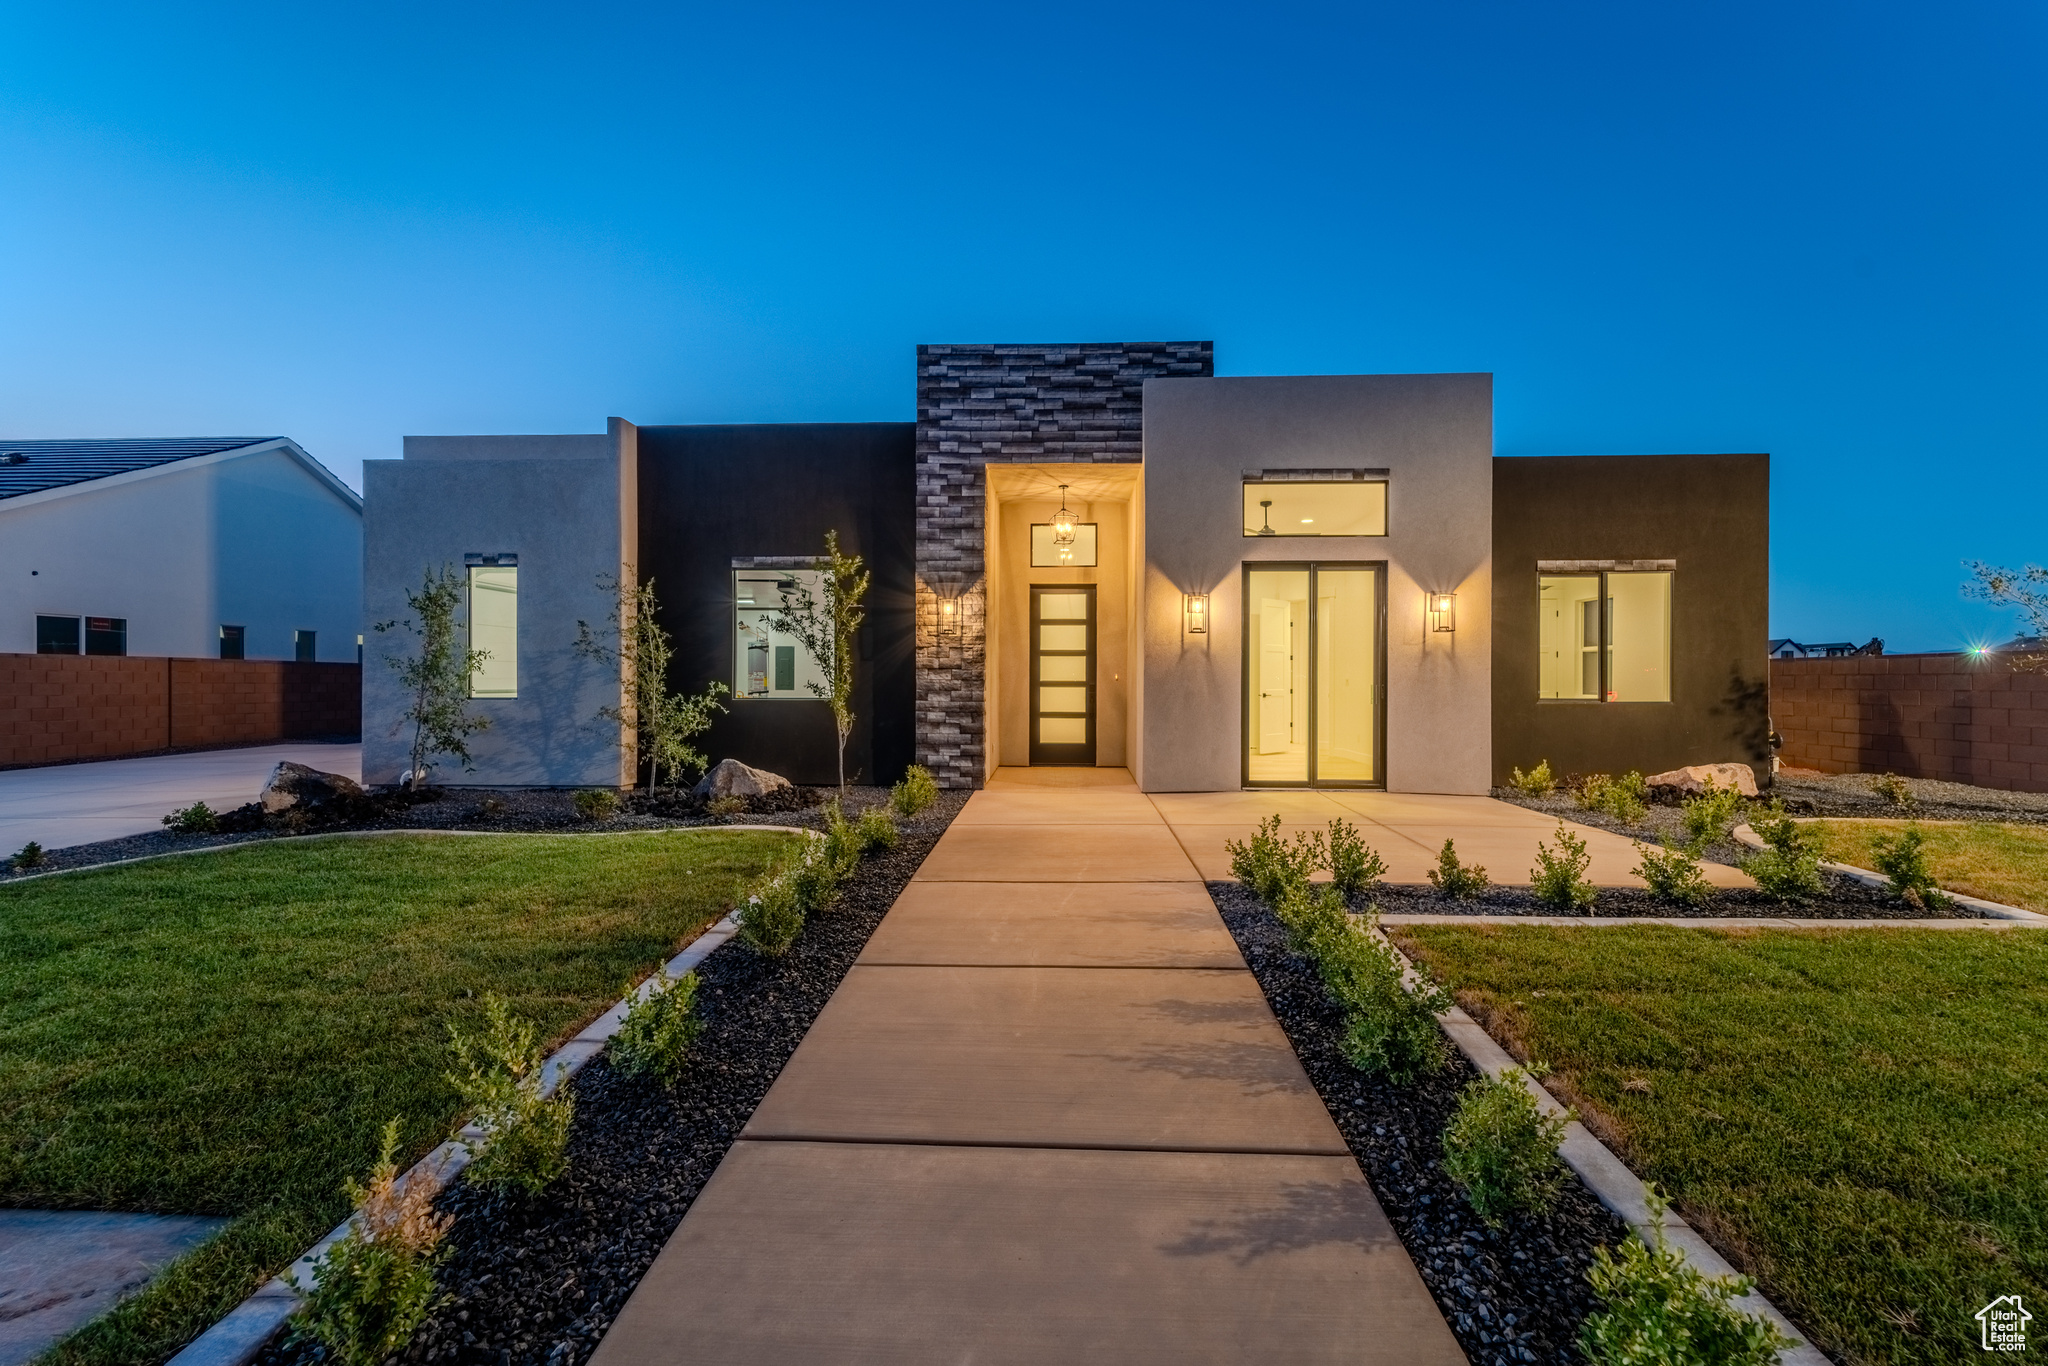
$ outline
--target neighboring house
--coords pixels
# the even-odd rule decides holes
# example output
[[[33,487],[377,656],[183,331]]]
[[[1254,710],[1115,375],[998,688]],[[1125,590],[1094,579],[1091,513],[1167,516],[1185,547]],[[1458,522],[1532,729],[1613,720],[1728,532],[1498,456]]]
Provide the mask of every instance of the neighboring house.
[[[953,787],[978,786],[998,765],[1126,765],[1146,791],[1316,786],[1475,794],[1544,758],[1560,773],[1744,760],[1767,772],[1768,457],[1758,455],[1495,459],[1491,376],[1482,374],[1214,378],[1210,342],[918,348],[915,423],[642,427],[614,418],[603,436],[407,437],[402,460],[366,463],[365,611],[372,621],[406,616],[403,593],[436,567],[461,567],[479,604],[471,640],[493,650],[470,704],[493,724],[471,740],[474,768],[438,779],[478,785],[607,785],[632,781],[630,743],[603,713],[623,697],[618,669],[575,649],[580,622],[604,622],[618,575],[652,576],[678,650],[672,684],[691,691],[722,681],[735,695],[701,747],[815,783],[833,779],[833,728],[799,643],[774,629],[773,614],[832,530],[875,571],[860,643],[849,774],[886,784],[915,760]],[[403,698],[385,661],[408,648],[402,632],[371,637],[364,696],[364,777],[392,782],[404,768]]]
[[[1882,638],[1874,638],[1860,648],[1851,642],[1832,642],[1816,644],[1804,644],[1788,638],[1780,638],[1769,641],[1769,656],[1774,659],[1829,658],[1859,656],[1880,656],[1885,652]]]
[[[0,652],[356,662],[361,620],[361,499],[289,438],[0,440]]]

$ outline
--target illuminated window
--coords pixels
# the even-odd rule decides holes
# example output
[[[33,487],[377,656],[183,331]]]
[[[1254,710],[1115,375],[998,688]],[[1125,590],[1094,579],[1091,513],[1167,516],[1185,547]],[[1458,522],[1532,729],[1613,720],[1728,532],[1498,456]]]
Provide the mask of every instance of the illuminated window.
[[[1052,523],[1030,524],[1030,567],[1071,567],[1084,568],[1097,566],[1097,524],[1076,522],[1074,526],[1075,539],[1071,546],[1059,547],[1055,543]]]
[[[518,596],[518,568],[512,565],[469,565],[468,569],[469,589],[469,649],[485,653],[471,674],[470,696],[477,698],[516,698],[518,693],[517,640]]]
[[[735,676],[732,689],[739,700],[818,700],[810,685],[824,685],[826,678],[796,635],[776,628],[780,617],[802,615],[806,598],[821,619],[828,610],[822,571],[754,569],[734,571]]]
[[[1384,480],[1324,482],[1266,480],[1243,483],[1243,535],[1247,537],[1295,536],[1383,536],[1387,534],[1387,484]]]
[[[1655,571],[1539,576],[1539,699],[1618,702],[1670,702],[1671,572]]]

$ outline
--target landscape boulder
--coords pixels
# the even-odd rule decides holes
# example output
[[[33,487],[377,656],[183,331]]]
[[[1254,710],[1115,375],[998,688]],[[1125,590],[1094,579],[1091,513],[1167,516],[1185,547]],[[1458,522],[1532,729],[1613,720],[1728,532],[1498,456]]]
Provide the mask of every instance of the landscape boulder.
[[[287,761],[277,764],[257,799],[266,814],[274,814],[297,808],[320,806],[340,798],[362,798],[366,793],[358,783],[342,775],[325,772],[302,764]]]
[[[1752,767],[1741,762],[1689,766],[1652,775],[1646,781],[1653,794],[1662,788],[1665,793],[1682,797],[1703,792],[1709,784],[1724,790],[1731,786],[1745,797],[1757,797],[1759,793]]]
[[[734,759],[729,758],[719,762],[693,787],[693,795],[702,801],[724,797],[756,798],[791,789],[790,781],[771,772],[754,768]]]

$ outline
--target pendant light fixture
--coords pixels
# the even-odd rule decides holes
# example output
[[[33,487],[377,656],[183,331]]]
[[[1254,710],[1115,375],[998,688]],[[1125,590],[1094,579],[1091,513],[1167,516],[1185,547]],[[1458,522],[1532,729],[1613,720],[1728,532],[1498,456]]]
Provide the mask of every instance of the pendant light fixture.
[[[1272,499],[1260,500],[1260,505],[1263,510],[1263,524],[1261,528],[1256,534],[1260,536],[1273,536],[1278,534],[1270,525],[1270,509],[1272,505]]]
[[[1061,495],[1061,505],[1052,522],[1052,544],[1069,552],[1076,539],[1076,526],[1074,516],[1066,507],[1065,496],[1068,486],[1063,483],[1060,487]],[[1070,558],[1069,554],[1063,554],[1062,559]]]

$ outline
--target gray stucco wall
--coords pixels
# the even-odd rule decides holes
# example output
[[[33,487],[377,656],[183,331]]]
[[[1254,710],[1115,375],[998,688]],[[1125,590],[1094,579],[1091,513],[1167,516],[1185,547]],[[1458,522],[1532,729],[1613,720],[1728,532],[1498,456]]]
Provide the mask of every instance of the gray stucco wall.
[[[579,619],[601,628],[614,603],[597,581],[621,573],[631,540],[636,457],[631,426],[614,419],[607,435],[564,438],[407,438],[405,461],[365,461],[364,616],[372,624],[411,616],[404,597],[431,567],[462,566],[465,554],[517,553],[519,560],[518,642],[519,696],[471,700],[470,708],[491,720],[491,728],[471,738],[472,770],[444,758],[433,779],[449,786],[615,786],[631,780],[631,756],[620,748],[620,726],[597,716],[600,709],[620,703],[618,670],[576,653]],[[394,782],[404,771],[410,732],[402,716],[407,702],[389,660],[411,648],[417,638],[404,631],[365,631],[363,765],[365,782]]]
[[[1394,792],[1486,792],[1491,770],[1491,615],[1492,443],[1490,374],[1153,379],[1144,385],[1144,628],[1134,772],[1147,791],[1231,790],[1242,785],[1242,564],[1254,561],[1387,561],[1386,783]],[[1247,469],[1389,469],[1387,537],[1243,537],[1241,481]],[[1434,635],[1425,628],[1424,594],[1457,592],[1457,631]],[[1183,633],[1182,594],[1210,593],[1211,630],[1203,637]]]

